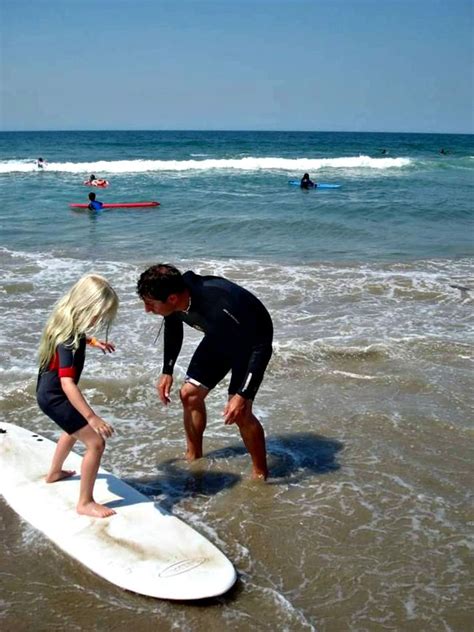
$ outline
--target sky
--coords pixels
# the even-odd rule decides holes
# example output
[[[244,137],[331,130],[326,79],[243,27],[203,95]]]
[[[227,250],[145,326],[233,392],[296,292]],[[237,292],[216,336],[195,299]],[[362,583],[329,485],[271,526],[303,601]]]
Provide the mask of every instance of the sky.
[[[0,0],[0,131],[130,129],[372,131],[409,132],[474,133],[474,26],[474,0]]]

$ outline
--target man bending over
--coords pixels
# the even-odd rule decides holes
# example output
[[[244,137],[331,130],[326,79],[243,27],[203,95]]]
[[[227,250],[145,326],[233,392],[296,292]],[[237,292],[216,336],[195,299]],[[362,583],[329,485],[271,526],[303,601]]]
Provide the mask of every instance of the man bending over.
[[[203,436],[207,421],[205,399],[209,392],[231,371],[228,400],[224,410],[224,423],[237,425],[253,463],[252,478],[266,479],[268,474],[264,430],[252,411],[252,405],[272,353],[273,327],[271,317],[262,303],[250,292],[225,278],[213,276],[200,276],[189,270],[183,274],[172,265],[158,263],[142,273],[137,283],[137,292],[144,303],[145,311],[164,316],[164,359],[162,373],[156,386],[162,404],[168,405],[173,381],[173,370],[181,349],[183,338],[183,322],[203,332],[204,336],[193,354],[184,383],[180,390],[187,447],[186,456],[191,461],[203,456]]]

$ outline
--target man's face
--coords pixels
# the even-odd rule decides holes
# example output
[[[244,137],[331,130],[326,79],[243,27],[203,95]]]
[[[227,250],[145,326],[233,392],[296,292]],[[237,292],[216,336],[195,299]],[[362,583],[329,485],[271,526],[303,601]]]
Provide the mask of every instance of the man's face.
[[[171,294],[165,301],[158,300],[148,297],[143,298],[144,307],[146,313],[151,313],[165,317],[169,315],[175,311],[175,303],[176,295]]]

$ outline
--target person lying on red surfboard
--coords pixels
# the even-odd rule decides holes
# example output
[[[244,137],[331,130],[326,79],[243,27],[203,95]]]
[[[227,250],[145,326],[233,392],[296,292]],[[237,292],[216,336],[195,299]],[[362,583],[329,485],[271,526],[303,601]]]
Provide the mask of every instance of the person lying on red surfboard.
[[[103,206],[103,203],[98,200],[96,200],[96,195],[94,192],[90,192],[88,196],[90,201],[88,205],[88,209],[92,211],[97,211],[95,212],[102,210]]]
[[[98,178],[93,174],[92,173],[89,179],[89,180],[84,181],[84,184],[87,185],[91,186],[104,187],[108,186],[109,182],[107,180]]]

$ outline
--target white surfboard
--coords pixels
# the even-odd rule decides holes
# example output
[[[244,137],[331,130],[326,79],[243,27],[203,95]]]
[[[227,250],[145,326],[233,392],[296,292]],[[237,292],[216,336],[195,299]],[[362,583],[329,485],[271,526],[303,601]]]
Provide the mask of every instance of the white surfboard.
[[[79,493],[81,457],[72,451],[64,465],[65,469],[75,469],[78,475],[50,485],[44,481],[56,444],[48,439],[12,424],[0,423],[0,492],[11,507],[23,518],[42,532],[60,548],[101,577],[122,588],[151,597],[179,600],[199,599],[223,594],[235,583],[236,575],[234,567],[221,551],[195,530],[177,518],[161,509],[146,497],[116,477],[100,468],[94,490],[94,497],[97,502],[114,508],[116,515],[106,518],[94,518],[78,515],[75,509]]]

